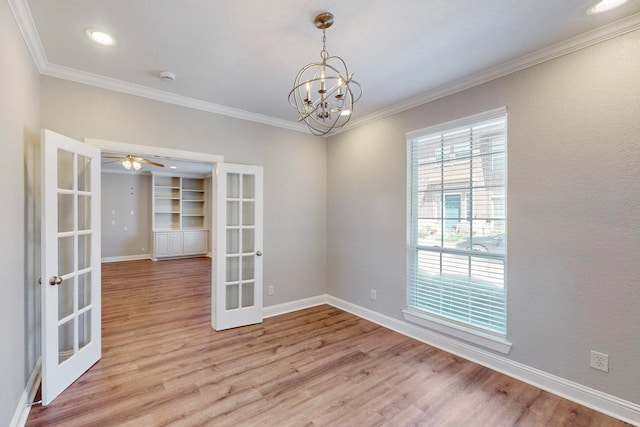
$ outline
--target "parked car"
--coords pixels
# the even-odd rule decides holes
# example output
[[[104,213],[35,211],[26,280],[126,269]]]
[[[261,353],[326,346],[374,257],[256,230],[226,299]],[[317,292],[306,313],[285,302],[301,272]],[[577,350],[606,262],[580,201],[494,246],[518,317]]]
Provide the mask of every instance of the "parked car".
[[[468,237],[461,240],[456,244],[456,248],[463,250],[469,250],[483,252],[504,252],[506,244],[504,232],[493,236],[480,236]]]

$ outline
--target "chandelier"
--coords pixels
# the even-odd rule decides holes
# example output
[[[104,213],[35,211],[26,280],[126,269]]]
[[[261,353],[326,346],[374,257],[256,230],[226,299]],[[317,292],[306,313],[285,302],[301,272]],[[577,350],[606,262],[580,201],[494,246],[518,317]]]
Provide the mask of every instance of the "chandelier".
[[[352,78],[353,74],[348,72],[346,64],[340,56],[330,56],[326,48],[326,36],[325,32],[334,22],[332,13],[325,12],[318,15],[314,21],[315,26],[323,31],[323,46],[320,54],[322,61],[311,63],[305,66],[298,72],[293,87],[288,96],[289,102],[299,113],[299,121],[304,121],[312,133],[319,136],[326,135],[338,131],[348,123],[353,113],[353,105],[362,96],[362,89],[359,83]]]

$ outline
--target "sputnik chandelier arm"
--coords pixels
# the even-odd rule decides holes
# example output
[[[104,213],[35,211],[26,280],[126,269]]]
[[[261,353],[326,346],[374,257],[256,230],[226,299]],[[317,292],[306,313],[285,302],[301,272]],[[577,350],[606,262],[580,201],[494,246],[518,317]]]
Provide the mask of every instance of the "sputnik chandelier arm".
[[[312,133],[319,136],[326,135],[339,130],[347,124],[353,113],[353,105],[362,95],[362,89],[359,83],[353,79],[353,73],[349,73],[345,62],[340,56],[330,56],[326,48],[326,31],[333,23],[333,14],[326,12],[317,16],[314,21],[315,26],[323,31],[323,46],[320,54],[322,61],[311,63],[303,67],[298,73],[295,80],[293,89],[289,92],[289,102],[299,113],[299,121],[305,122]]]

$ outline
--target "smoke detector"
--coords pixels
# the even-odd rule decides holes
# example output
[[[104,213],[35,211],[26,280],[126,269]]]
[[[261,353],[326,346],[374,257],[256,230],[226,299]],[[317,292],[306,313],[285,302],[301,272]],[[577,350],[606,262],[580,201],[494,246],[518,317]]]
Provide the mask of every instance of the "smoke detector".
[[[160,77],[162,81],[168,82],[172,82],[175,81],[175,74],[169,71],[161,71],[160,73]]]

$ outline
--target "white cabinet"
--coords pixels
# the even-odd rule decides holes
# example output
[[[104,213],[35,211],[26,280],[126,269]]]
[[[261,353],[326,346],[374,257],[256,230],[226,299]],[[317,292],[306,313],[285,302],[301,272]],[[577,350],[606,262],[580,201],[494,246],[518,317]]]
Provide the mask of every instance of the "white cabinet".
[[[200,230],[198,231],[186,231],[154,232],[155,246],[154,259],[188,256],[201,255],[207,254],[208,250],[208,230]]]
[[[152,188],[152,224],[154,236],[154,250],[153,259],[186,256],[191,256],[207,254],[208,250],[208,230],[206,181],[204,177],[154,174]]]
[[[182,232],[160,232],[158,233],[154,233],[155,239],[155,258],[184,256],[184,237]]]
[[[199,231],[184,231],[183,241],[184,255],[188,255],[207,254],[207,240],[208,232],[203,230]]]

